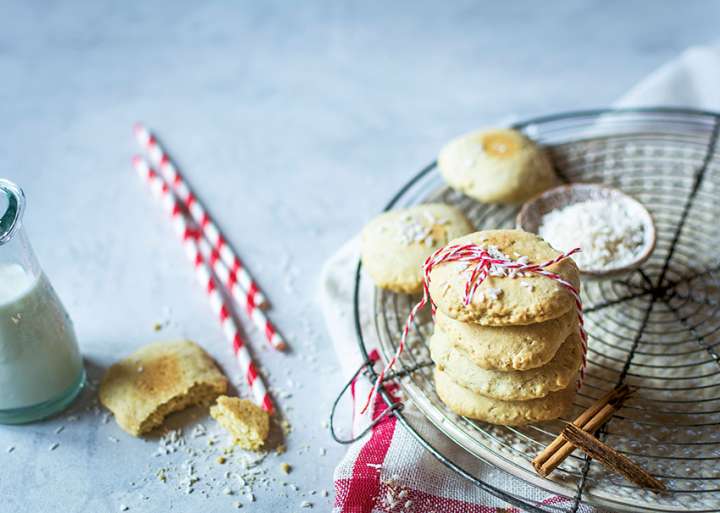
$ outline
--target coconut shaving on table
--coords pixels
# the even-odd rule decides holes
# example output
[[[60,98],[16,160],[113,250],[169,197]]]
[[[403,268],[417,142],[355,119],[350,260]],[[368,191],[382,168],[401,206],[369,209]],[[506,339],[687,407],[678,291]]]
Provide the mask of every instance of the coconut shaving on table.
[[[464,301],[465,305],[470,304],[480,285],[488,276],[503,276],[512,279],[519,279],[531,274],[536,274],[556,281],[573,296],[578,320],[578,330],[582,345],[582,362],[577,387],[580,387],[584,379],[587,349],[587,335],[584,329],[583,309],[579,291],[574,285],[547,268],[560,262],[580,252],[580,248],[576,247],[559,255],[555,258],[538,264],[528,262],[527,257],[518,255],[514,260],[503,253],[496,247],[472,244],[446,246],[435,251],[423,264],[423,297],[411,310],[406,321],[397,350],[385,367],[380,372],[361,411],[362,415],[367,411],[386,375],[393,367],[402,353],[411,327],[418,312],[429,303],[434,316],[436,306],[429,293],[430,273],[435,266],[451,262],[462,262],[467,266],[463,272],[467,277]],[[502,291],[490,288],[487,292],[491,300],[496,300]]]
[[[550,212],[543,216],[538,232],[546,240],[558,250],[565,251],[579,245],[583,252],[573,256],[580,269],[597,269],[601,270],[625,265],[635,261],[643,246],[645,234],[642,222],[620,202],[611,200],[591,200],[573,204]]]

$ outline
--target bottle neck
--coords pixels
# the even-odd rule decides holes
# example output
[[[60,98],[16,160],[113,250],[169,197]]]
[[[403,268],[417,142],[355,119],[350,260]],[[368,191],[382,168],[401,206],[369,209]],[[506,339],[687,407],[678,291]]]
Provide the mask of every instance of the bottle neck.
[[[25,207],[25,197],[22,189],[12,182],[0,178],[0,246],[7,244],[14,238],[17,232],[21,230],[23,212]]]
[[[38,276],[41,271],[25,233],[22,221],[25,205],[25,197],[23,191],[15,184],[7,180],[0,179],[0,266],[20,266],[28,274],[32,276]]]

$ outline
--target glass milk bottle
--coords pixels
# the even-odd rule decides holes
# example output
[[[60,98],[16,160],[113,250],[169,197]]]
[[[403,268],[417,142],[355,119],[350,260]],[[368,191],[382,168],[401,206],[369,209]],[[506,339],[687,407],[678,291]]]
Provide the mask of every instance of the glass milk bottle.
[[[69,405],[83,387],[85,374],[72,323],[59,299],[36,260],[22,226],[22,217],[26,200],[21,189],[12,182],[0,179],[0,423],[13,424],[28,422],[46,417],[60,411]]]

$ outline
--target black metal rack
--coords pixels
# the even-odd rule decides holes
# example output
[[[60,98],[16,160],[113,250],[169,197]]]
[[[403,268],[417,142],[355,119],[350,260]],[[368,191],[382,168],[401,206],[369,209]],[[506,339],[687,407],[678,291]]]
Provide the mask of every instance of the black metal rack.
[[[602,430],[600,436],[665,481],[672,493],[660,497],[639,489],[577,455],[568,459],[548,481],[534,475],[528,461],[559,432],[559,424],[549,423],[518,428],[492,426],[455,416],[434,396],[426,341],[431,322],[417,321],[414,342],[399,361],[392,379],[400,383],[407,397],[449,437],[477,457],[552,493],[568,497],[566,502],[549,504],[511,493],[477,477],[424,439],[396,404],[390,412],[430,452],[445,465],[484,490],[520,509],[536,512],[576,512],[586,504],[627,511],[720,511],[720,199],[720,165],[716,153],[720,114],[686,109],[655,108],[584,111],[546,116],[514,125],[546,148],[552,156],[559,176],[567,182],[598,182],[618,187],[643,202],[653,214],[659,234],[656,249],[642,268],[621,279],[584,281],[583,292],[587,328],[590,336],[587,378],[577,397],[573,416],[609,388],[625,382],[639,389],[637,394]],[[355,280],[355,323],[360,351],[368,362],[368,341],[378,341],[386,357],[394,351],[413,298],[377,290],[369,285],[358,262]],[[392,199],[385,210],[430,201],[443,201],[460,207],[479,229],[513,226],[517,208],[480,204],[447,188],[433,162],[409,181]],[[371,381],[377,377],[370,364],[360,368]],[[362,310],[372,311],[372,322],[362,322]],[[383,388],[379,391],[388,405],[394,404]]]

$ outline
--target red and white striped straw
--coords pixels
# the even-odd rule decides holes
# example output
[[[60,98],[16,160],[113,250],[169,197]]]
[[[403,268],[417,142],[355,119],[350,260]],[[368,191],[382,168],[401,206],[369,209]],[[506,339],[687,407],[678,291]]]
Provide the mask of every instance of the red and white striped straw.
[[[196,242],[206,262],[210,265],[221,285],[225,286],[233,298],[243,310],[251,321],[264,336],[267,341],[274,349],[282,351],[287,348],[287,344],[272,323],[265,314],[254,302],[252,296],[241,288],[238,283],[236,274],[231,272],[221,259],[218,250],[212,248],[209,242],[198,233]],[[142,170],[151,181],[161,181],[160,187],[166,182],[152,170],[141,157],[136,157],[135,161],[140,162],[136,166],[142,166],[148,168]]]
[[[274,326],[261,309],[257,307],[250,296],[243,291],[239,286],[234,276],[220,258],[218,252],[212,248],[207,240],[200,236],[196,240],[201,253],[213,270],[220,283],[225,286],[239,306],[244,310],[248,317],[256,327],[265,337],[270,346],[281,351],[285,350],[287,346],[285,342]]]
[[[143,124],[135,123],[134,132],[138,142],[147,152],[154,164],[156,164],[165,179],[171,186],[194,220],[230,270],[235,275],[240,287],[244,289],[253,303],[262,308],[267,304],[267,300],[237,255],[222,235],[218,227],[199,200],[194,194],[181,174],[157,140]]]
[[[274,406],[237,326],[207,265],[196,245],[197,231],[190,229],[184,216],[182,208],[167,184],[148,164],[145,160],[136,156],[133,160],[133,165],[140,176],[148,182],[153,193],[161,199],[164,206],[171,216],[176,231],[182,241],[187,254],[195,268],[197,280],[206,290],[212,309],[218,317],[227,339],[232,343],[233,351],[255,399],[267,412],[273,414]]]

